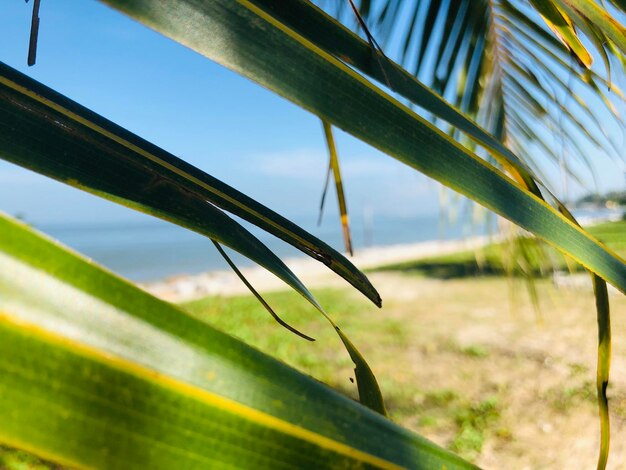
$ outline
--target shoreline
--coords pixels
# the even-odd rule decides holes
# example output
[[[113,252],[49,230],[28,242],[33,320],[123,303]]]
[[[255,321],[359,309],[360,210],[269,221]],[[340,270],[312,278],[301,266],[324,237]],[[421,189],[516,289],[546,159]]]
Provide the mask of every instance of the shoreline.
[[[485,235],[456,240],[436,240],[402,244],[375,246],[355,251],[354,256],[348,258],[358,269],[363,270],[406,261],[411,261],[468,250],[478,249],[497,239],[498,235]],[[249,293],[249,291],[232,270],[216,270],[198,274],[173,276],[157,281],[138,283],[140,287],[155,296],[170,302],[181,302],[193,300],[208,296],[235,296]],[[283,259],[285,263],[308,288],[325,287],[350,287],[348,283],[320,262],[307,256]],[[242,273],[258,292],[267,292],[288,289],[287,284],[261,266],[239,268]]]
[[[439,256],[467,250],[475,250],[502,239],[502,233],[449,240],[432,240],[400,244],[382,245],[359,249],[348,259],[361,271],[397,263],[421,260],[430,257]],[[232,270],[214,270],[196,274],[170,276],[161,280],[138,283],[138,286],[157,297],[170,302],[181,302],[190,301],[209,296],[223,296],[228,297],[249,294],[249,290]],[[307,256],[285,258],[283,261],[308,288],[333,287],[351,287],[348,283],[322,263]],[[281,280],[261,266],[255,265],[239,269],[259,293],[284,290],[289,287]],[[586,227],[605,222],[621,220],[623,212],[617,213],[579,216],[579,221]],[[564,285],[580,283],[576,276],[561,276],[554,282]]]

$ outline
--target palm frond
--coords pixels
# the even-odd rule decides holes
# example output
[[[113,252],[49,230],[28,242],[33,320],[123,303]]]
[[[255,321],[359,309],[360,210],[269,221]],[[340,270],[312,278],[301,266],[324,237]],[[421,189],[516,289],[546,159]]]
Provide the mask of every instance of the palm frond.
[[[616,18],[622,18],[624,2],[616,1],[605,7],[592,0],[556,0],[525,2],[518,0],[418,0],[409,9],[404,1],[382,0],[378,2],[363,1],[358,6],[372,32],[386,47],[385,52],[392,57],[398,57],[401,63],[425,84],[431,87],[508,146],[514,141],[516,153],[528,165],[534,168],[546,167],[546,157],[580,183],[582,179],[574,168],[583,166],[590,167],[597,155],[613,158],[623,165],[623,152],[619,152],[609,129],[624,132],[624,122],[619,111],[624,108],[624,96],[618,84],[624,80],[624,29]],[[534,128],[521,129],[517,118],[530,116],[537,123]],[[603,65],[589,69],[595,58]],[[432,119],[445,127],[439,116],[435,114]],[[550,141],[551,135],[559,135],[557,143]],[[538,141],[543,149],[537,152],[535,145]]]
[[[422,468],[477,469],[474,465],[414,434],[318,382],[151,295],[0,212],[0,417],[0,442],[28,450],[70,468],[229,468],[253,466],[260,469],[291,468]],[[353,346],[349,349],[357,368],[357,379],[363,384],[368,370]],[[361,400],[372,407],[381,404],[369,388]]]

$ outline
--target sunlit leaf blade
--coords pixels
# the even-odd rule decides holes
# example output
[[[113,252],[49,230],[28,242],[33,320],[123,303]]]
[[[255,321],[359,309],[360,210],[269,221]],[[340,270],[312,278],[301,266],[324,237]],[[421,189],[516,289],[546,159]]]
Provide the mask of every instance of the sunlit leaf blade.
[[[608,295],[606,283],[596,275],[592,275],[593,287],[596,298],[596,302],[598,329],[598,349],[597,372],[597,381],[596,379],[599,412],[601,423],[601,441],[598,460],[597,469],[601,470],[605,468],[608,460],[610,445],[610,421],[608,405],[607,390],[609,379],[611,356],[611,337],[610,314],[608,299]]]
[[[626,30],[606,9],[601,6],[594,0],[558,0],[558,2],[570,7],[589,20],[593,24],[624,53],[626,53]]]
[[[323,120],[323,126],[325,138],[327,144],[329,155],[329,167],[332,171],[335,184],[336,191],[339,209],[340,218],[346,252],[352,255],[353,251],[345,193],[344,194],[343,184],[337,151],[331,125]]]
[[[367,278],[340,253],[286,219],[229,186],[170,154],[5,65],[0,63],[0,96],[1,101],[0,157],[77,187],[134,207],[212,237],[259,263],[302,292],[303,287],[278,259],[265,248],[262,257],[242,247],[233,246],[236,237],[241,238],[246,231],[215,208],[213,204],[257,225],[298,248],[310,256],[324,263],[362,292],[378,306],[381,302],[380,297]],[[221,223],[230,228],[220,228]]]
[[[610,310],[607,284],[603,279],[590,271],[595,299],[598,328],[598,344],[596,384],[600,423],[600,445],[597,466],[597,470],[604,470],[607,464],[610,447],[610,420],[608,404],[607,391],[609,380],[611,360],[611,333]],[[568,209],[563,205],[559,203],[559,211],[567,218],[577,224],[576,220]]]
[[[64,249],[20,223],[0,215],[0,417],[0,442],[25,449],[54,461],[78,468],[189,468],[193,467],[316,468],[437,468],[458,469],[475,467],[424,439],[403,430],[386,419],[338,393],[197,320]]]
[[[31,99],[4,76],[0,80],[0,157],[102,197],[174,223],[221,242],[269,270],[298,292],[320,311],[321,307],[303,284],[277,256],[242,226],[199,196],[178,185],[176,180],[169,171],[158,166],[151,166],[142,159],[129,158],[125,147],[79,122],[55,113],[39,100]]]
[[[385,416],[387,415],[382,395],[378,386],[374,375],[369,366],[360,353],[354,346],[349,339],[339,328],[335,328],[344,345],[348,351],[355,366],[355,375],[358,388],[360,402],[369,408]]]
[[[121,0],[107,0],[106,2],[194,49],[271,89],[366,142],[487,207],[547,241],[622,290],[626,292],[626,266],[620,258],[538,198],[511,181],[500,172],[456,143],[444,134],[337,60],[324,52],[249,2],[216,0],[199,5],[189,0],[180,0],[164,3],[147,0],[140,3]],[[303,69],[315,73],[302,73]]]
[[[546,23],[563,43],[568,47],[574,56],[578,59],[580,63],[589,68],[594,60],[581,42],[577,35],[572,23],[566,15],[550,0],[530,0],[532,4],[542,16]]]

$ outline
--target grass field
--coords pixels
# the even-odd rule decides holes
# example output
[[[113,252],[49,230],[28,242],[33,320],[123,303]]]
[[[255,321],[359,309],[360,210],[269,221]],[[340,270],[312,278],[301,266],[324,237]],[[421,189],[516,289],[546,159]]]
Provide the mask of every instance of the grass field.
[[[367,357],[379,379],[391,418],[487,468],[585,468],[593,466],[597,441],[597,423],[595,403],[595,321],[594,300],[590,289],[576,293],[556,291],[547,279],[537,281],[541,312],[536,311],[521,280],[510,281],[502,277],[467,278],[443,281],[387,272],[372,275],[387,302],[381,312],[349,290],[322,290],[314,293]],[[266,295],[268,301],[291,323],[318,340],[311,344],[282,329],[249,297],[204,299],[184,306],[194,315],[354,397],[356,393],[350,361],[332,331],[316,313],[289,291]],[[612,469],[625,458],[626,389],[623,371],[626,348],[619,332],[624,331],[626,302],[621,295],[612,300],[616,343],[613,380],[610,390],[613,431]]]
[[[319,301],[365,353],[380,381],[392,419],[485,466],[520,468],[525,460],[532,468],[555,468],[587,461],[592,467],[595,457],[595,325],[592,289],[573,292],[555,290],[548,278],[538,279],[529,291],[524,280],[503,276],[507,271],[501,256],[507,244],[486,246],[479,262],[471,251],[381,268],[368,273],[383,295],[384,309],[378,310],[351,290],[322,290],[314,292]],[[355,398],[356,394],[351,363],[331,329],[313,309],[291,292],[278,292],[264,296],[287,321],[318,340],[312,345],[277,326],[253,297],[208,298],[186,304],[185,310]],[[626,251],[626,221],[593,226],[592,233],[621,254]],[[624,388],[619,380],[614,382],[614,432],[623,428],[626,411]],[[544,247],[529,244],[521,249],[547,251],[553,262],[531,267],[534,274],[549,274],[551,266],[568,267],[561,258]],[[569,440],[586,443],[586,453],[569,452],[561,445]],[[625,311],[626,303],[621,296],[613,298],[614,317]],[[530,417],[519,418],[532,408],[542,419],[537,423]],[[530,292],[535,292],[539,303],[535,306]],[[614,447],[614,464],[620,451]],[[576,423],[585,422],[585,433]],[[519,380],[531,380],[520,387]],[[552,442],[552,450],[544,443]]]
[[[482,447],[487,430],[498,420],[500,404],[496,394],[477,401],[463,397],[461,391],[443,387],[428,387],[403,379],[397,368],[403,360],[410,362],[405,353],[420,345],[410,319],[387,316],[347,289],[343,290],[317,290],[314,294],[346,332],[358,341],[364,351],[373,350],[379,364],[377,372],[386,396],[391,417],[398,422],[411,423],[419,429],[430,426],[451,428],[454,435],[449,447],[473,459]],[[259,304],[251,296],[228,298],[212,297],[184,305],[191,314],[239,338],[265,352],[353,397],[357,397],[352,364],[333,331],[317,312],[290,291],[267,294],[265,299],[283,313],[283,318],[307,334],[316,338],[316,342],[309,344],[276,325]],[[442,346],[437,338],[432,338],[433,352],[444,348],[447,352],[478,361],[489,356],[489,350],[480,345],[460,346],[451,341]],[[392,306],[404,303],[390,300]],[[396,384],[397,379],[403,382],[401,387]]]

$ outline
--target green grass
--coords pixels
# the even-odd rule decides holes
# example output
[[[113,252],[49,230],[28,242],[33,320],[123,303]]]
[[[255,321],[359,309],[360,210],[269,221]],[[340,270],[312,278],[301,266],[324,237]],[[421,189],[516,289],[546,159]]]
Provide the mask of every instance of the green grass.
[[[495,435],[499,412],[498,398],[493,395],[479,399],[461,396],[457,391],[445,388],[438,388],[436,383],[404,383],[401,388],[389,381],[387,368],[394,359],[393,350],[410,348],[416,338],[411,334],[414,330],[402,321],[385,315],[350,290],[324,289],[313,291],[314,295],[363,352],[366,358],[372,358],[369,354],[376,350],[377,362],[375,370],[379,376],[391,418],[398,422],[414,419],[418,429],[444,429],[450,436],[448,447],[468,459],[473,460],[479,455],[487,436]],[[305,302],[296,294],[290,291],[264,294],[265,298],[285,320],[305,333],[316,338],[316,343],[309,343],[277,325],[264,309],[252,296],[224,297],[210,297],[184,304],[183,308],[192,315],[243,340],[253,346],[355,398],[357,394],[353,379],[352,364],[331,327]],[[479,344],[463,347],[446,342],[445,352],[474,360],[485,360],[489,355],[489,349]],[[390,349],[390,355],[380,352]]]
[[[462,353],[470,357],[479,358],[484,358],[489,356],[489,350],[481,345],[472,345],[461,349]]]
[[[309,343],[278,325],[259,302],[253,296],[224,297],[214,296],[181,305],[190,314],[236,337],[266,353],[288,364],[325,382],[334,381],[337,370],[352,367],[348,354],[336,354],[343,349],[339,340],[333,329],[318,312],[292,290],[263,294],[265,299],[286,322],[317,340],[313,343]],[[370,313],[376,313],[376,309],[356,293],[346,290],[321,289],[313,292],[318,301],[348,334],[361,332],[366,326],[360,321]],[[385,337],[394,337],[402,331],[393,321],[385,324],[380,336],[383,341]]]
[[[592,405],[596,404],[596,392],[595,383],[591,380],[586,380],[581,383],[577,383],[566,387],[560,386],[554,388],[547,394],[547,398],[554,409],[561,412],[567,412],[575,406],[580,406],[581,402],[586,402]]]
[[[527,276],[539,276],[551,273],[554,269],[562,270],[571,269],[578,270],[582,268],[573,265],[569,266],[563,256],[539,240],[521,237],[513,241],[494,243],[488,245],[476,251],[467,251],[382,266],[369,271],[396,271],[443,279],[458,278],[479,275],[499,275],[509,274]],[[626,221],[601,223],[587,228],[589,232],[621,256],[626,257]]]
[[[496,397],[491,397],[474,404],[467,404],[455,410],[455,416],[459,431],[452,442],[451,449],[460,455],[470,460],[474,460],[480,453],[486,439],[494,426],[497,422],[500,416],[498,401]]]

